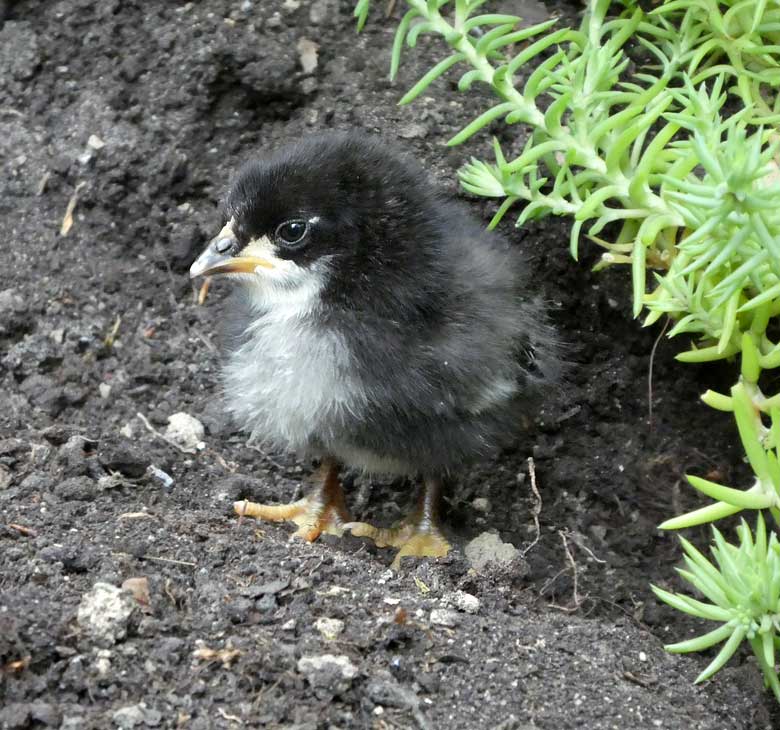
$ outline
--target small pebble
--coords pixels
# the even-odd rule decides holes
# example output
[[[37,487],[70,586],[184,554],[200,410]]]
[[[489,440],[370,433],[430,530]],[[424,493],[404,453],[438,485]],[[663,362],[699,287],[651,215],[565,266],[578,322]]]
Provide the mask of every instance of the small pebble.
[[[481,497],[477,497],[472,502],[472,506],[474,510],[482,513],[486,513],[490,511],[491,506],[490,502],[487,498]]]
[[[434,625],[453,628],[460,623],[461,619],[458,613],[450,609],[433,609],[430,614],[430,623]]]
[[[478,598],[471,594],[459,590],[444,595],[444,601],[446,605],[453,605],[459,610],[471,614],[475,614],[479,612],[480,606],[480,602]]]
[[[385,584],[394,577],[394,573],[390,568],[380,575],[376,582],[380,585],[384,585]]]
[[[333,641],[344,631],[345,625],[343,621],[339,619],[324,617],[319,617],[315,623],[315,627],[320,633],[326,641]]]
[[[105,649],[97,650],[93,666],[99,676],[103,678],[108,677],[111,670],[111,665],[112,651]]]
[[[300,38],[296,47],[299,55],[299,59],[302,69],[305,74],[309,74],[316,70],[318,63],[318,52],[319,48],[318,44],[306,38]]]

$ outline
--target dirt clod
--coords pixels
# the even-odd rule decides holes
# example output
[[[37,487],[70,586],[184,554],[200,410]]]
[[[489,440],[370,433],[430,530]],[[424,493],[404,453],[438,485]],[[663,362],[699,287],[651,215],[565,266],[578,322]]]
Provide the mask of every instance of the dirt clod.
[[[148,454],[138,444],[119,436],[112,436],[101,439],[97,452],[97,459],[103,467],[110,472],[117,472],[129,478],[140,478],[145,474],[150,462]]]
[[[132,598],[122,590],[112,585],[98,582],[94,585],[91,591],[84,595],[78,608],[77,619],[79,624],[89,638],[93,640],[98,646],[109,647],[126,637],[128,621],[135,607]]]
[[[519,557],[519,551],[512,544],[502,541],[499,535],[493,532],[484,532],[469,542],[464,549],[466,557],[472,566],[477,570],[482,570],[490,565],[499,566],[509,564]]]

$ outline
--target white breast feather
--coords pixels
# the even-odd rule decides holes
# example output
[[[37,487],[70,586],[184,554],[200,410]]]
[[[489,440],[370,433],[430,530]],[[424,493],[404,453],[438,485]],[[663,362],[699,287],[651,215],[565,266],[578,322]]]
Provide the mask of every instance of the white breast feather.
[[[230,357],[224,370],[224,383],[229,407],[240,424],[252,432],[254,438],[266,445],[305,453],[313,451],[313,440],[329,444],[338,439],[339,424],[347,417],[357,417],[365,408],[367,398],[359,382],[352,376],[352,356],[344,340],[338,333],[325,331],[314,326],[313,318],[319,306],[325,271],[315,269],[305,270],[293,264],[270,281],[267,277],[259,286],[250,285],[251,299],[258,313],[247,329],[248,340]]]

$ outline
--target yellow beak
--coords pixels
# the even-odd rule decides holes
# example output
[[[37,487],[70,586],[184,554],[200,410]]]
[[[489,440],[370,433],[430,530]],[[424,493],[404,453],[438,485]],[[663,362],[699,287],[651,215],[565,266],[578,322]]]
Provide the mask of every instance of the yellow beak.
[[[190,269],[190,277],[207,276],[220,274],[239,273],[254,273],[258,267],[269,269],[275,268],[273,264],[265,258],[249,255],[234,255],[230,252],[236,251],[238,245],[235,237],[229,226],[225,226],[221,232],[213,239],[192,265]]]

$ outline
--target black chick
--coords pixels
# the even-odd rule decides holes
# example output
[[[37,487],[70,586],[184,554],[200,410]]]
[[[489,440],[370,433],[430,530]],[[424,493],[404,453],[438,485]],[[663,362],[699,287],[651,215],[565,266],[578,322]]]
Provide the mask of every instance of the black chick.
[[[223,374],[227,405],[239,425],[270,446],[322,461],[321,477],[314,491],[294,504],[273,506],[238,501],[238,513],[274,520],[291,520],[300,525],[296,535],[312,541],[323,532],[342,534],[345,529],[400,549],[393,566],[405,555],[445,555],[450,547],[438,529],[436,513],[442,478],[472,460],[487,455],[516,432],[523,415],[558,371],[557,345],[538,302],[528,295],[522,258],[501,239],[489,233],[460,206],[437,193],[424,171],[381,140],[355,132],[314,136],[241,168],[224,204],[224,228],[191,267],[191,276],[226,274],[241,284],[227,305],[228,338]],[[420,507],[398,526],[387,530],[349,520],[337,475],[341,464],[373,472],[424,477]]]

